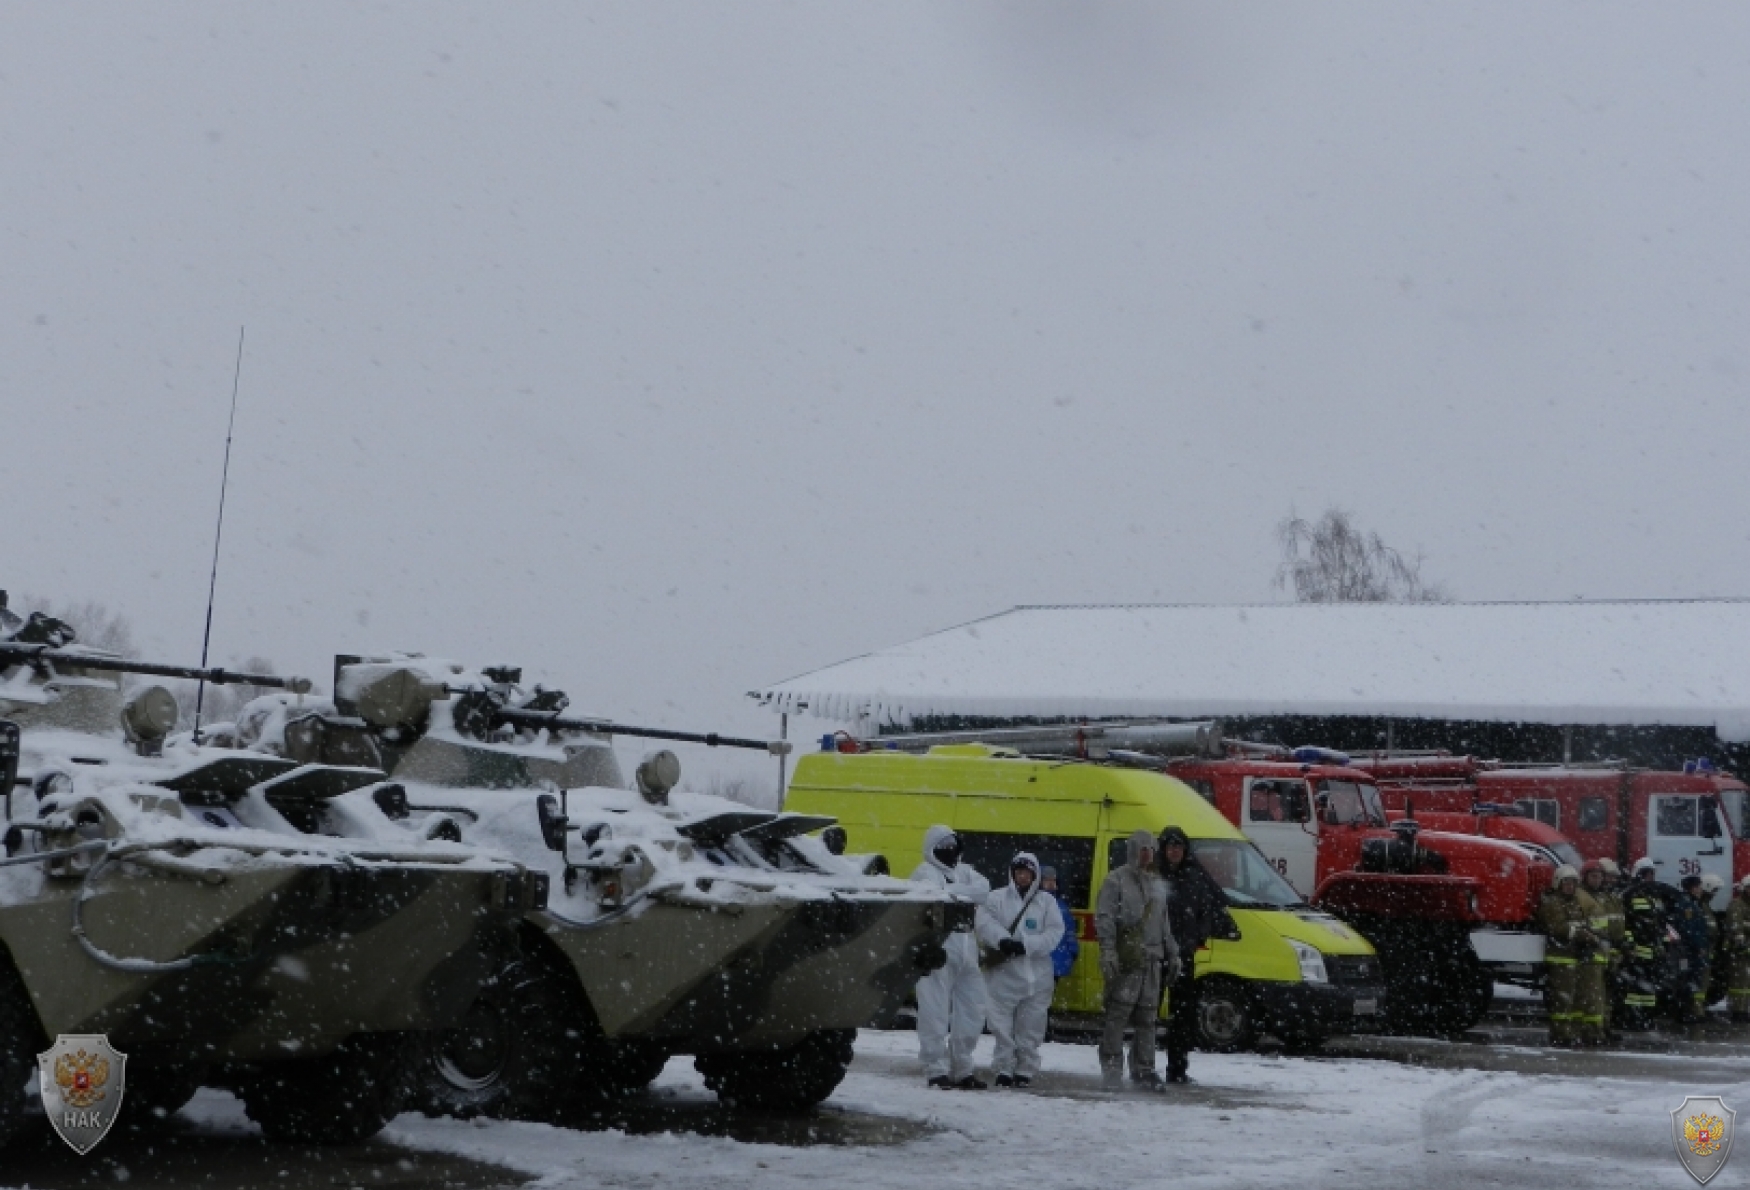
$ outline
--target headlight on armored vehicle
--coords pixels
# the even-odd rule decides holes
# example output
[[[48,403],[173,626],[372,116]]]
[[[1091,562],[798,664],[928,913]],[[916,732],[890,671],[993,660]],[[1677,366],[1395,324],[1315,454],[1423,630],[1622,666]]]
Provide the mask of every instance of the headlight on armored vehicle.
[[[1329,981],[1323,954],[1314,947],[1296,940],[1288,940],[1289,945],[1296,955],[1302,980],[1311,983],[1325,983]]]

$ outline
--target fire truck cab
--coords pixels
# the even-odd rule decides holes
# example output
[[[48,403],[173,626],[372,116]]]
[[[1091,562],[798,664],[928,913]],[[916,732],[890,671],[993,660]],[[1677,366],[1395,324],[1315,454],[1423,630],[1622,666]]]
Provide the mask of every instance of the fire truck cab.
[[[1645,770],[1616,765],[1506,767],[1469,757],[1425,757],[1356,762],[1376,776],[1389,813],[1413,804],[1417,814],[1432,822],[1438,816],[1430,811],[1469,813],[1484,807],[1509,807],[1572,842],[1580,859],[1609,858],[1625,866],[1644,856],[1653,860],[1661,881],[1676,886],[1684,877],[1717,874],[1726,884],[1713,903],[1717,912],[1727,908],[1733,882],[1750,873],[1750,790],[1737,778],[1697,761],[1681,771]]]

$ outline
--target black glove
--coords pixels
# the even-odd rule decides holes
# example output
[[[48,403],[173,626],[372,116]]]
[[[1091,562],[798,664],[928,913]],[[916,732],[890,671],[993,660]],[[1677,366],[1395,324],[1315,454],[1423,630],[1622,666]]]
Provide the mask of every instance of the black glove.
[[[1004,938],[999,942],[998,947],[999,952],[1007,956],[1016,957],[1024,955],[1026,951],[1024,943],[1017,939],[1011,938]]]

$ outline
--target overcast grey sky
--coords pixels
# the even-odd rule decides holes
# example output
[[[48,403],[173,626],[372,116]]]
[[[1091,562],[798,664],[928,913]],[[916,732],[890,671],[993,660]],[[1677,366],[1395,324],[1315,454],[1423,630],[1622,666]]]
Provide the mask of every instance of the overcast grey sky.
[[[767,729],[742,690],[1022,602],[1273,600],[1274,522],[1339,503],[1398,545],[1426,552],[1428,575],[1468,599],[1750,594],[1750,407],[1745,400],[1750,231],[1750,5],[1722,4],[1132,2],[795,4],[37,4],[0,4],[0,421],[6,441],[3,587],[125,607],[150,652],[177,661],[197,657],[237,327],[248,326],[213,652],[222,661],[255,652],[323,677],[333,651],[394,647],[527,666],[591,712],[697,728]]]

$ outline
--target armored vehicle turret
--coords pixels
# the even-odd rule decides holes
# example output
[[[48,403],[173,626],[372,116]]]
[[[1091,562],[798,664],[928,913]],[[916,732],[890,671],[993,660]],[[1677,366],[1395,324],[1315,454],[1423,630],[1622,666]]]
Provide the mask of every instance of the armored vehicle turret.
[[[299,762],[282,747],[240,747],[235,728],[220,728],[206,745],[176,731],[176,701],[160,685],[123,689],[128,674],[243,682],[284,692],[249,708],[251,722],[274,721],[285,735],[332,705],[305,701],[309,684],[298,679],[141,663],[79,647],[66,627],[40,616],[0,626],[0,1124],[0,1148],[26,1126],[37,1055],[60,1035],[101,1034],[127,1057],[121,1119],[140,1124],[178,1109],[202,1084],[232,1088],[270,1139],[347,1143],[371,1135],[406,1105],[428,1033],[456,1026],[515,947],[519,922],[546,902],[547,877],[516,861],[405,822],[405,795],[379,768]]]
[[[524,684],[515,668],[479,669],[418,657],[337,658],[334,715],[300,734],[284,731],[283,749],[300,760],[381,764],[406,792],[405,821],[426,834],[444,832],[506,850],[552,877],[551,901],[527,914],[520,956],[507,958],[460,1028],[441,1035],[422,1082],[428,1109],[463,1116],[480,1113],[564,1120],[644,1088],[672,1054],[692,1054],[708,1085],[727,1101],[768,1110],[804,1110],[828,1096],[844,1076],[857,1028],[894,1011],[919,976],[941,964],[949,931],[970,927],[972,908],[934,889],[865,872],[865,863],[833,854],[818,834],[832,819],[770,812],[714,796],[681,791],[674,753],[655,751],[624,781],[612,744],[615,735],[773,749],[761,741],[661,731],[569,717],[563,693]]]

